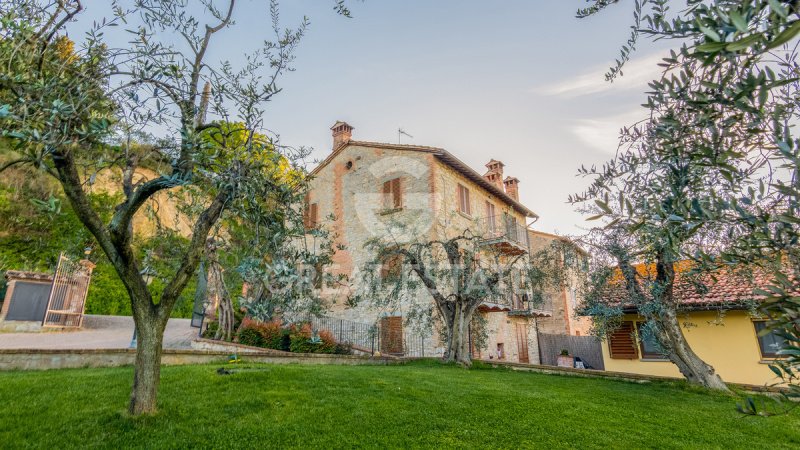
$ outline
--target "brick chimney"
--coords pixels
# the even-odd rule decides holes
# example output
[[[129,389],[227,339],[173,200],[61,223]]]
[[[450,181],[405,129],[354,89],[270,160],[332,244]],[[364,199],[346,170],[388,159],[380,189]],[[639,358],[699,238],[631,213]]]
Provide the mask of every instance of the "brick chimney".
[[[503,170],[504,164],[500,161],[492,159],[486,165],[488,171],[483,177],[491,183],[495,185],[498,189],[503,190]]]
[[[505,191],[508,196],[517,201],[519,201],[518,188],[519,180],[514,177],[508,177],[502,182],[505,186]]]
[[[341,121],[337,121],[331,128],[332,132],[333,142],[333,148],[334,150],[343,144],[350,141],[352,136],[352,131],[354,128],[345,122]]]

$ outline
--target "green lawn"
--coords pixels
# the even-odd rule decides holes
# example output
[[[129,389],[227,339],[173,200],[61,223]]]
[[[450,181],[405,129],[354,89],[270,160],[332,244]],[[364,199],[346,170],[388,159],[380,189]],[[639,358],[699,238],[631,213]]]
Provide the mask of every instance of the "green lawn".
[[[132,368],[58,370],[43,372],[0,372],[0,447],[214,447],[493,447],[800,448],[800,409],[788,416],[767,418],[743,416],[735,412],[735,399],[667,383],[644,384],[486,369],[465,370],[433,363],[420,363],[403,366],[324,366],[282,365],[234,366],[241,371],[231,375],[217,375],[218,365],[167,367],[163,368],[158,416],[134,420],[124,415]]]

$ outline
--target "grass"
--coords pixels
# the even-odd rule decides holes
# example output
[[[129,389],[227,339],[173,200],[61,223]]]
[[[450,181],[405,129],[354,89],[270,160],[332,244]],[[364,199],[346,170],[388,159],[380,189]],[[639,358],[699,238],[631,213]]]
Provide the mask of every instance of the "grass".
[[[768,418],[743,416],[735,412],[735,398],[670,383],[634,384],[625,382],[486,369],[467,370],[428,362],[397,366],[227,365],[237,371],[229,376],[216,374],[220,365],[165,367],[162,372],[158,416],[132,419],[124,413],[132,375],[132,368],[86,369],[0,373],[0,445],[4,447],[106,447],[110,448],[203,447],[223,448],[234,447],[526,447],[767,448],[800,448],[800,410],[786,416]]]

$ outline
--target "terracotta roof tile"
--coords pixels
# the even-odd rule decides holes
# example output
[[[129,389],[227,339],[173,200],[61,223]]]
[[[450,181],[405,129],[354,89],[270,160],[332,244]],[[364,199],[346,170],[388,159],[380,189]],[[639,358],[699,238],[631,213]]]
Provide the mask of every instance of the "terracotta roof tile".
[[[769,284],[771,277],[765,270],[758,268],[748,270],[734,269],[725,269],[710,273],[694,274],[690,270],[692,266],[687,260],[675,264],[676,277],[674,295],[680,306],[686,309],[695,309],[705,307],[716,307],[722,305],[727,305],[731,307],[743,307],[750,302],[763,300],[765,296],[756,294],[754,290]],[[620,305],[625,309],[636,309],[632,303],[624,304],[628,294],[621,271],[617,270],[603,295],[607,304],[616,306]],[[634,266],[640,278],[640,286],[645,295],[649,295],[649,283],[655,279],[656,272],[654,264],[639,264]]]

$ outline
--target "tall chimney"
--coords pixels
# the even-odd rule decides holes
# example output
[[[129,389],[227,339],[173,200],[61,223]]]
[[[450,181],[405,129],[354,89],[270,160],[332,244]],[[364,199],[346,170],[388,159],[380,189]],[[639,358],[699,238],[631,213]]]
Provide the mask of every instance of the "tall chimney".
[[[508,196],[517,201],[519,201],[518,188],[519,180],[514,177],[507,177],[503,183],[505,186],[505,191]]]
[[[336,149],[345,143],[350,141],[352,136],[352,131],[354,128],[345,122],[341,121],[337,121],[331,128],[332,132],[333,142],[333,149]]]
[[[489,171],[483,177],[491,183],[495,185],[498,189],[503,190],[503,170],[504,164],[500,161],[492,159],[485,165]]]

